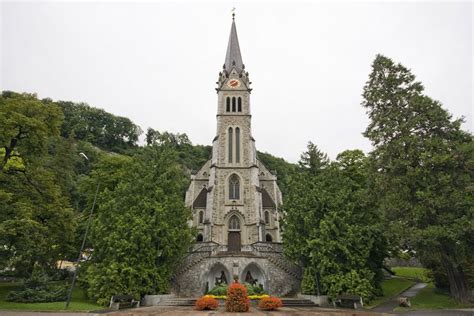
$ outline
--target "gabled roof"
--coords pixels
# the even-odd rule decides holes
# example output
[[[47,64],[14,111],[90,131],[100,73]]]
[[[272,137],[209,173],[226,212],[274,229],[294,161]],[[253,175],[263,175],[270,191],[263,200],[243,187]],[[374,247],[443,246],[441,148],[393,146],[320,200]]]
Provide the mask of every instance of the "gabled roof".
[[[233,18],[229,40],[225,60],[225,70],[229,73],[234,66],[238,72],[242,71],[244,66],[242,60],[236,29],[235,21]]]

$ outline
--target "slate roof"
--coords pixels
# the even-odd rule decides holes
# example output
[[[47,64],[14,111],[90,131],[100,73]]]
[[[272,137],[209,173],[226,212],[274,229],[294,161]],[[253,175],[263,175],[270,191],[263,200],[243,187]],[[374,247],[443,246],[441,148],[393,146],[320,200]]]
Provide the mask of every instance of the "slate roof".
[[[237,34],[235,22],[233,19],[232,23],[226,55],[225,60],[225,70],[229,72],[235,66],[238,72],[242,71],[244,66],[243,65]]]

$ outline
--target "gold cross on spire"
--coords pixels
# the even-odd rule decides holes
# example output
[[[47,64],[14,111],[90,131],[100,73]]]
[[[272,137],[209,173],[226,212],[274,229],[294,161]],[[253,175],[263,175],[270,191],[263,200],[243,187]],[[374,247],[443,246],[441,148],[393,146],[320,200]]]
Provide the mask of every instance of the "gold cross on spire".
[[[231,11],[232,13],[232,18],[234,21],[235,17],[235,12],[236,8],[234,6]]]

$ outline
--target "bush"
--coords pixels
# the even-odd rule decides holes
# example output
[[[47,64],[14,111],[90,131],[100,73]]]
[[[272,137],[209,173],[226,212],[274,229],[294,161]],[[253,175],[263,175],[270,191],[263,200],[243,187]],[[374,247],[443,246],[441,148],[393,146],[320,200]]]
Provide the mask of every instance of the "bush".
[[[196,301],[195,305],[195,309],[198,310],[214,310],[218,308],[218,302],[216,299],[209,297],[202,297]]]
[[[221,284],[214,287],[214,288],[210,290],[207,294],[209,294],[217,296],[225,296],[227,293],[227,288],[228,288],[227,284]]]
[[[45,273],[38,270],[34,270],[30,278],[22,281],[19,290],[9,292],[6,298],[7,301],[24,303],[45,302],[65,301],[67,297],[67,290],[65,286],[51,285],[49,279]]]
[[[267,298],[263,298],[259,301],[258,306],[260,309],[265,310],[277,310],[278,308],[283,306],[282,302],[279,298],[273,297],[269,297]]]
[[[246,283],[244,284],[247,289],[248,296],[249,295],[254,295],[265,294],[262,286],[252,285],[248,283]]]
[[[226,310],[229,312],[245,312],[249,311],[250,301],[247,294],[247,290],[245,286],[241,284],[236,281],[228,287],[226,305]]]

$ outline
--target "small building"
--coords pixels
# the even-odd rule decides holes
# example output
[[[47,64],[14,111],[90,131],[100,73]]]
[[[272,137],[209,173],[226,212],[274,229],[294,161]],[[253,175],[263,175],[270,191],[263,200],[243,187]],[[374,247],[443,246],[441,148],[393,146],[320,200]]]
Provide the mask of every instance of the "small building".
[[[179,296],[200,296],[220,282],[230,283],[236,276],[241,283],[247,282],[261,285],[270,294],[282,296],[296,293],[299,289],[301,277],[301,270],[283,257],[280,225],[283,214],[280,209],[282,202],[282,195],[277,183],[277,176],[268,170],[258,158],[255,143],[251,129],[250,84],[249,75],[243,63],[237,35],[235,22],[233,18],[224,66],[219,75],[217,86],[217,131],[214,139],[211,159],[205,163],[199,171],[191,176],[191,183],[186,193],[186,205],[192,209],[193,216],[191,225],[197,229],[196,241],[192,249],[181,263],[173,280],[173,291]]]

